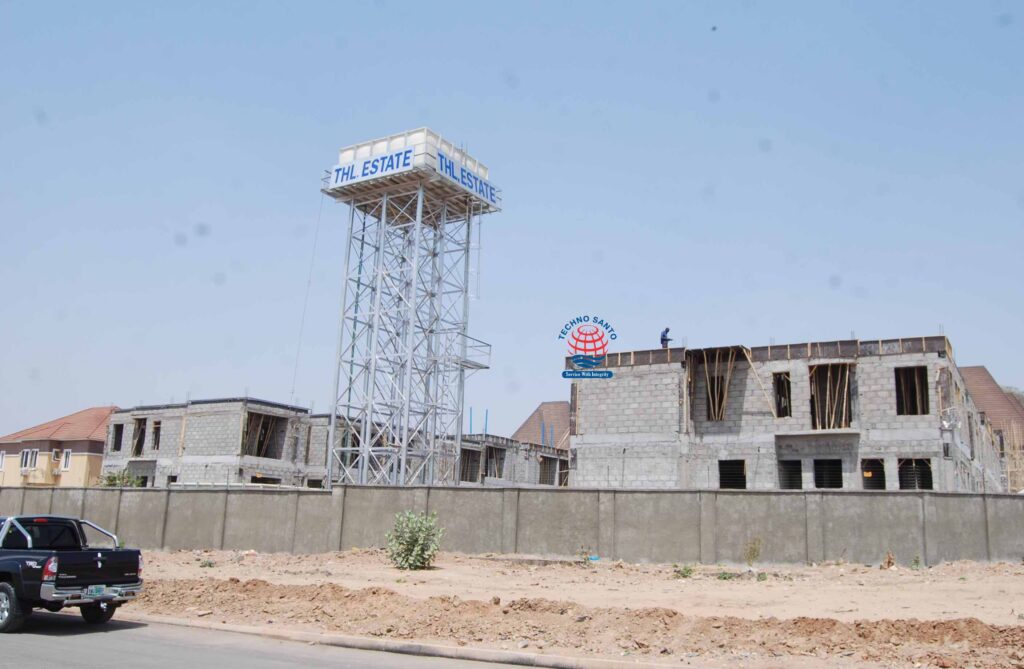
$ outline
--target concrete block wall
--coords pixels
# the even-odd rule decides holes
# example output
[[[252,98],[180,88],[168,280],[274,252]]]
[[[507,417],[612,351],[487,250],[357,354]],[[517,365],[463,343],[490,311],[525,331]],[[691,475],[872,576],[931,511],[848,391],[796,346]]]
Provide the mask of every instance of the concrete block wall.
[[[579,408],[577,427],[577,434],[679,434],[681,427],[681,402],[685,378],[682,364],[663,363],[630,368],[615,369],[612,379],[588,379],[577,381],[577,401]]]
[[[879,436],[883,442],[887,434],[893,431],[922,435],[915,438],[937,438],[939,397],[936,381],[940,370],[948,370],[950,366],[948,358],[940,358],[937,353],[916,353],[899,355],[859,357],[856,361],[860,413],[859,421],[864,433],[864,441],[868,443]],[[921,366],[927,368],[929,414],[897,416],[897,402],[895,369]]]
[[[436,512],[446,532],[443,549],[471,553],[501,552],[571,557],[584,552],[605,558],[642,562],[741,563],[748,544],[758,540],[762,543],[760,564],[837,560],[876,565],[890,549],[903,565],[917,558],[929,565],[956,559],[1019,561],[1024,557],[1024,496],[917,492],[575,490],[552,488],[400,488],[351,486],[328,492],[304,491],[0,488],[0,515],[56,513],[81,516],[117,533],[127,545],[150,549],[230,549],[306,553],[383,545],[396,513],[407,510]]]
[[[245,414],[237,403],[226,406],[204,405],[199,411],[189,411],[185,417],[184,445],[180,455],[195,456],[212,456],[221,455],[234,456],[240,453]]]
[[[329,429],[329,416],[312,416],[309,421],[307,469],[322,472],[326,472],[326,458]],[[340,429],[335,439],[335,448],[341,448],[343,440]]]
[[[776,427],[771,403],[774,399],[772,388],[772,371],[787,371],[777,362],[756,364],[757,375],[747,361],[741,357],[734,365],[727,389],[724,420],[718,421],[709,420],[707,411],[708,391],[708,374],[715,375],[715,368],[712,364],[706,372],[705,365],[699,364],[693,367],[693,393],[692,414],[695,433],[705,440],[713,442],[715,437],[748,438],[763,434],[771,434]],[[797,370],[790,370],[792,374],[793,406],[810,406],[799,401],[801,392],[809,397],[809,389],[800,383],[801,376]],[[792,419],[783,419],[791,426],[795,425],[800,429],[810,429],[809,407],[805,414],[797,413]],[[718,376],[726,377],[726,366],[723,362],[718,368]],[[805,361],[799,361],[805,369]]]
[[[586,456],[577,458],[575,470],[570,471],[570,486],[579,487],[680,488],[680,464],[682,460],[679,440],[664,441],[659,435],[636,435],[632,437],[620,437],[612,445],[597,437],[592,442],[587,436],[579,437],[576,445],[578,454],[584,452]]]

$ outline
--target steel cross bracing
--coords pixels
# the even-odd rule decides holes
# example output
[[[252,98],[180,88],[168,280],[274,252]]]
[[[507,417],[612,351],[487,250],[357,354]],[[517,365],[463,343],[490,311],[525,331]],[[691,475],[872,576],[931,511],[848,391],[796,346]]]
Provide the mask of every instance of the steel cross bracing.
[[[464,386],[467,373],[488,366],[489,346],[467,336],[469,265],[474,222],[479,218],[478,204],[466,197],[443,199],[433,195],[419,183],[349,201],[349,226],[335,386],[335,405],[329,433],[328,483],[457,485],[462,428]]]

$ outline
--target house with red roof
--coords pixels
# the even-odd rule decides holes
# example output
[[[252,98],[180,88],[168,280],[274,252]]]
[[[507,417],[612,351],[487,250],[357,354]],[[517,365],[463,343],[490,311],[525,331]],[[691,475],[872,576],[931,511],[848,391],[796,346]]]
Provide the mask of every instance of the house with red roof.
[[[0,438],[0,487],[85,487],[99,483],[109,419],[117,407],[106,406],[89,408]]]

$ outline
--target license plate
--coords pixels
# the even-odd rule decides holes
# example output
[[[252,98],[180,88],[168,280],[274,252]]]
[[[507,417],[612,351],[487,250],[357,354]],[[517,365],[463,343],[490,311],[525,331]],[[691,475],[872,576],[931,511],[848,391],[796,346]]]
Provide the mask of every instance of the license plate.
[[[105,585],[91,585],[86,588],[86,596],[93,597],[97,596],[101,596],[105,593],[106,587]]]

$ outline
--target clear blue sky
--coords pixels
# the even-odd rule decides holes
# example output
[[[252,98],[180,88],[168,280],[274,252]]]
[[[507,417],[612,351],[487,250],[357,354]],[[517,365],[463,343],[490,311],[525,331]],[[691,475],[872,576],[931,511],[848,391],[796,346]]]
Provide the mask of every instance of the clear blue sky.
[[[945,328],[961,364],[986,364],[1002,384],[1024,385],[1021,253],[1024,243],[1024,7],[1013,2],[445,3],[379,1],[375,3],[0,3],[0,434],[99,403],[134,404],[243,394],[288,402],[320,195],[317,180],[343,145],[425,125],[465,144],[504,190],[505,210],[484,223],[480,298],[471,303],[471,334],[494,344],[493,368],[472,378],[467,397],[478,418],[489,407],[491,432],[510,433],[541,400],[569,399],[557,334],[565,319],[581,312],[601,314],[620,332],[619,350],[653,347],[664,325],[690,346],[931,335]],[[343,247],[343,207],[327,203],[321,225],[295,400],[325,412],[330,392]]]

